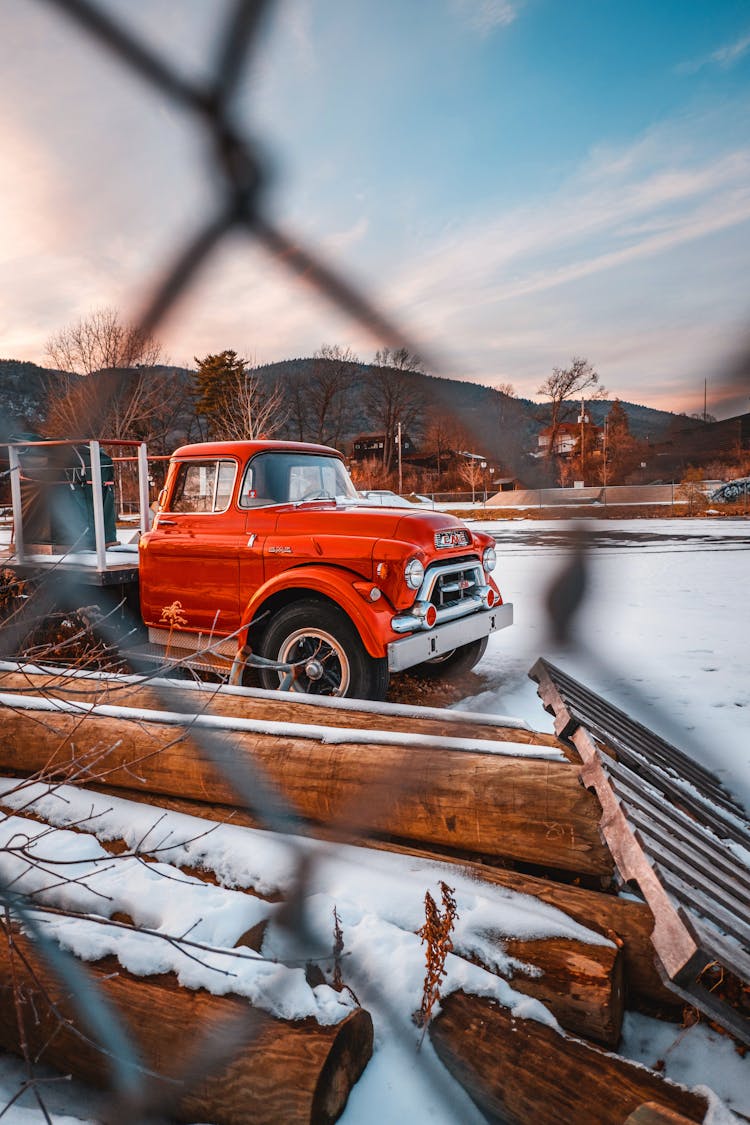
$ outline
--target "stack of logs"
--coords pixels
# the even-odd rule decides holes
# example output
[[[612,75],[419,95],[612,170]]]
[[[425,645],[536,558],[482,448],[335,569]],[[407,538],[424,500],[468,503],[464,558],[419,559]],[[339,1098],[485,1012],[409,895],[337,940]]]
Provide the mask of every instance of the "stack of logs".
[[[511,1016],[508,1010],[488,999],[459,993],[444,998],[429,1033],[438,1055],[490,1120],[599,1123],[633,1121],[702,1121],[707,1108],[705,1099],[609,1052],[618,1044],[625,1004],[674,1014],[677,1000],[661,983],[650,942],[653,920],[647,905],[612,893],[613,860],[598,834],[600,810],[596,797],[582,787],[568,748],[553,737],[483,717],[381,706],[376,710],[330,701],[314,706],[283,696],[198,685],[149,687],[114,677],[107,680],[57,676],[19,670],[0,673],[3,738],[0,744],[0,773],[13,776],[44,775],[213,820],[256,826],[262,822],[238,797],[226,777],[238,777],[238,762],[261,767],[274,792],[291,808],[308,834],[456,863],[483,882],[536,897],[611,940],[597,946],[569,938],[497,939],[512,957],[539,967],[539,976],[516,975],[512,987],[540,999],[553,1012],[562,1030]],[[253,1104],[253,1120],[334,1121],[370,1054],[373,1033],[368,1014],[358,1009],[338,1028],[283,1025],[264,1016],[264,1031],[223,1077],[203,1084],[206,1100],[187,1097],[173,1113],[185,1120],[240,1121],[235,1104]],[[119,1003],[132,1004],[132,1026],[138,1030],[149,1065],[158,1070],[181,1027],[214,1022],[232,999],[185,993],[168,980],[110,977],[106,963],[96,969]],[[98,1064],[58,1035],[44,1058],[94,1081]],[[15,1049],[13,1019],[2,1017],[0,1040]],[[211,731],[210,762],[198,745],[202,731]],[[0,975],[7,985],[9,968],[3,953]],[[278,1063],[258,1067],[259,1052]],[[217,1090],[231,1095],[218,1105]]]

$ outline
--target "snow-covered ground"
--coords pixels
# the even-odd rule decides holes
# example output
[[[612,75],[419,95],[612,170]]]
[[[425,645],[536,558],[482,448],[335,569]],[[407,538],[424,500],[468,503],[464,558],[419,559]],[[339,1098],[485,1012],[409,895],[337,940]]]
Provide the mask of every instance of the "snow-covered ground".
[[[475,670],[487,680],[487,690],[458,704],[467,709],[516,714],[538,729],[551,729],[551,719],[543,712],[527,670],[541,654],[714,770],[745,806],[750,809],[750,521],[719,519],[642,520],[626,521],[506,521],[471,524],[497,536],[498,565],[495,576],[504,599],[514,603],[514,626],[491,637],[485,657]],[[551,643],[544,595],[570,559],[578,532],[586,543],[587,590],[575,630],[576,643],[565,650]]]
[[[498,539],[498,582],[505,598],[515,604],[515,626],[493,637],[478,670],[487,688],[457,705],[463,709],[517,715],[539,730],[551,727],[526,672],[537,656],[544,655],[717,771],[743,803],[750,807],[750,680],[747,674],[747,584],[750,555],[750,522],[721,520],[610,521],[593,525],[587,557],[588,591],[577,625],[578,643],[563,651],[550,643],[544,601],[546,589],[569,561],[574,531],[589,525],[517,520],[485,525]],[[341,1118],[343,1125],[367,1125],[406,1120],[444,1125],[482,1120],[475,1109],[437,1066],[428,1043],[416,1053],[416,1030],[407,1018],[418,1002],[424,962],[415,934],[424,889],[436,891],[437,865],[379,855],[352,860],[349,849],[318,869],[311,893],[312,913],[324,933],[334,902],[342,914],[347,951],[371,969],[357,989],[376,1022],[376,1052]],[[707,1083],[736,1110],[750,1116],[750,1057],[741,1060],[728,1040],[699,1025],[684,1030],[630,1013],[626,1019],[622,1053],[651,1065],[662,1059],[667,1074],[688,1084]],[[456,939],[470,945],[484,929],[509,925],[526,932],[559,924],[551,915],[524,917],[522,902],[482,893],[452,873],[463,921]],[[241,871],[240,857],[250,853],[227,838],[208,836],[202,843],[206,865],[219,869],[229,887],[253,884],[253,871]],[[85,1118],[91,1104],[85,1093],[49,1088],[50,1103],[57,1113]],[[263,842],[263,871],[283,890],[288,874],[283,846],[278,839]],[[143,835],[142,809],[109,812],[112,835]],[[6,1059],[0,1074],[0,1108],[24,1078],[22,1066]],[[28,1097],[2,1118],[16,1125],[36,1125],[43,1117]],[[245,924],[247,905],[228,899],[216,922],[226,927],[237,910],[237,926]],[[174,904],[165,899],[158,909],[174,926]],[[505,1002],[526,1004],[525,1013],[538,1017],[530,1001],[514,1000],[508,989]],[[136,910],[137,902],[115,903],[112,909]],[[221,829],[249,840],[248,829]],[[396,1013],[395,1023],[384,1019],[388,1006]],[[276,955],[288,953],[279,935]],[[461,965],[451,964],[449,973],[465,973]],[[726,1120],[721,1110],[713,1112],[712,1121]],[[163,921],[158,911],[151,920],[156,927]],[[490,992],[502,982],[484,981]],[[175,851],[173,862],[188,862]],[[64,813],[75,820],[74,805]]]

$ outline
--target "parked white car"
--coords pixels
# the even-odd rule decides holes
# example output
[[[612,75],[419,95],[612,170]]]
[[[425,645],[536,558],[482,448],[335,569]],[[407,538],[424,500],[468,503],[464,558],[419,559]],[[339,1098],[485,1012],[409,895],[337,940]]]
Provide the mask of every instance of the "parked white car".
[[[419,506],[390,490],[366,490],[359,493],[365,503],[373,505],[402,508],[419,507]]]

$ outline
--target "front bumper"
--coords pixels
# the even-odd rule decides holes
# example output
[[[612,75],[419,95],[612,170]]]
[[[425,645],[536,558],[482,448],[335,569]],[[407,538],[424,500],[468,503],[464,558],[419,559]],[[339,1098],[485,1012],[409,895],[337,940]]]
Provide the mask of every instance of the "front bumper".
[[[473,613],[460,619],[437,625],[431,630],[421,631],[392,642],[387,647],[389,672],[398,672],[428,661],[508,626],[513,623],[513,607],[511,603],[506,603],[485,611]]]

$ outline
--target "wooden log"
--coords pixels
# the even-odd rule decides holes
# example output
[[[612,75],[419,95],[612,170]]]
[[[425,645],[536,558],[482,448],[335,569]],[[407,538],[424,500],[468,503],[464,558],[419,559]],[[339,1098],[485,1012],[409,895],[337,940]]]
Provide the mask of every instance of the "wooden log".
[[[499,952],[523,963],[528,969],[519,966],[506,976],[518,991],[541,1000],[550,1010],[565,1029],[609,1046],[615,1046],[620,1038],[624,1005],[623,959],[620,947],[622,943],[612,935],[608,944],[593,944],[584,940],[560,937],[526,939],[486,931],[484,937],[495,944]],[[262,919],[238,938],[234,947],[244,945],[260,953],[269,919]],[[175,868],[185,874],[199,877],[203,881],[218,884],[216,876],[204,869]],[[121,854],[126,848],[124,841],[108,839],[100,841],[103,849],[114,855]],[[487,963],[479,956],[466,957],[489,971],[496,974],[496,965]],[[23,815],[30,823],[48,825],[49,821],[26,811]],[[267,895],[257,896],[255,887],[234,887],[235,891],[266,899]],[[132,918],[118,913],[110,916],[114,920],[134,925]],[[10,807],[0,803],[0,813],[17,816]],[[73,828],[67,828],[87,836],[92,834],[92,829]],[[463,956],[460,950],[453,950],[459,956]]]
[[[131,1039],[137,1045],[145,1065],[162,1077],[154,1082],[144,1076],[142,1094],[165,1098],[170,1116],[179,1121],[210,1121],[218,1125],[275,1125],[279,1122],[329,1125],[341,1116],[350,1092],[371,1057],[373,1036],[372,1021],[367,1011],[358,1008],[337,1025],[324,1027],[311,1018],[289,1023],[252,1008],[246,1000],[180,988],[172,974],[140,978],[128,973],[111,957],[86,967],[107,998],[115,1005]],[[96,1086],[108,1086],[109,1067],[105,1054],[75,1031],[89,1035],[67,989],[48,968],[31,940],[15,932],[13,967],[8,942],[0,934],[0,1044],[10,1051],[21,1053],[13,989],[13,973],[18,983],[26,1041],[33,1056],[41,1052],[40,1060]],[[203,1036],[227,1026],[233,1020],[239,1050],[211,1074],[202,1073],[201,1053],[197,1054],[188,1070],[178,1073]],[[61,1023],[50,1007],[50,999],[66,1022]],[[33,969],[33,975],[23,967],[19,951]]]
[[[497,1002],[456,992],[441,1001],[441,1011],[430,1026],[430,1034],[435,1050],[452,1075],[459,1081],[489,1120],[515,1125],[557,1125],[561,1122],[574,1122],[578,1125],[620,1125],[635,1110],[646,1101],[654,1101],[694,1122],[702,1122],[708,1107],[706,1099],[644,1067],[630,1062],[586,1042],[529,1019],[516,1019]]]
[[[654,924],[653,916],[647,904],[633,899],[588,889],[481,863],[475,863],[436,851],[430,851],[383,840],[367,840],[367,847],[453,866],[477,880],[532,896],[559,909],[578,922],[621,945],[625,1003],[676,1016],[682,1011],[683,1000],[665,986],[656,966],[651,936]],[[217,822],[252,828],[259,826],[257,819],[242,809],[232,810],[203,802],[132,792],[124,793],[114,787],[92,786],[98,791]],[[319,828],[315,834],[317,838],[334,839],[334,834]],[[207,876],[201,868],[189,872],[201,879]]]
[[[540,1000],[552,1013],[563,1028],[576,1034],[614,1048],[620,1040],[624,1007],[623,959],[617,944],[595,945],[579,940],[553,937],[537,940],[513,938],[501,940],[501,944],[509,955],[542,971],[540,976],[529,976],[519,969],[509,978],[515,990]]]
[[[207,683],[169,683],[161,680],[156,688],[118,675],[93,677],[60,673],[13,671],[0,668],[0,692],[15,692],[47,695],[52,698],[151,709],[184,710],[187,702],[191,712],[231,717],[363,729],[377,728],[384,731],[467,737],[483,740],[508,741],[559,748],[567,757],[575,752],[553,734],[529,730],[525,725],[512,726],[492,717],[428,708],[377,704],[375,709],[368,709],[367,704],[346,700],[325,700],[301,702],[289,693],[274,693]]]
[[[223,731],[218,759],[229,767],[239,754],[251,758],[299,817],[312,822],[352,830],[362,837],[382,835],[483,856],[501,857],[577,873],[610,877],[612,860],[599,835],[599,802],[579,784],[576,766],[566,762],[434,747],[428,740],[418,746],[372,745],[365,742],[322,743],[308,738],[229,728]],[[185,723],[165,721],[162,713],[132,712],[133,717],[30,710],[41,702],[27,696],[1,709],[4,735],[0,749],[0,770],[33,773],[45,770],[66,778],[84,756],[86,768],[74,780],[98,781],[124,789],[236,806],[239,800],[222,773],[205,762]]]

